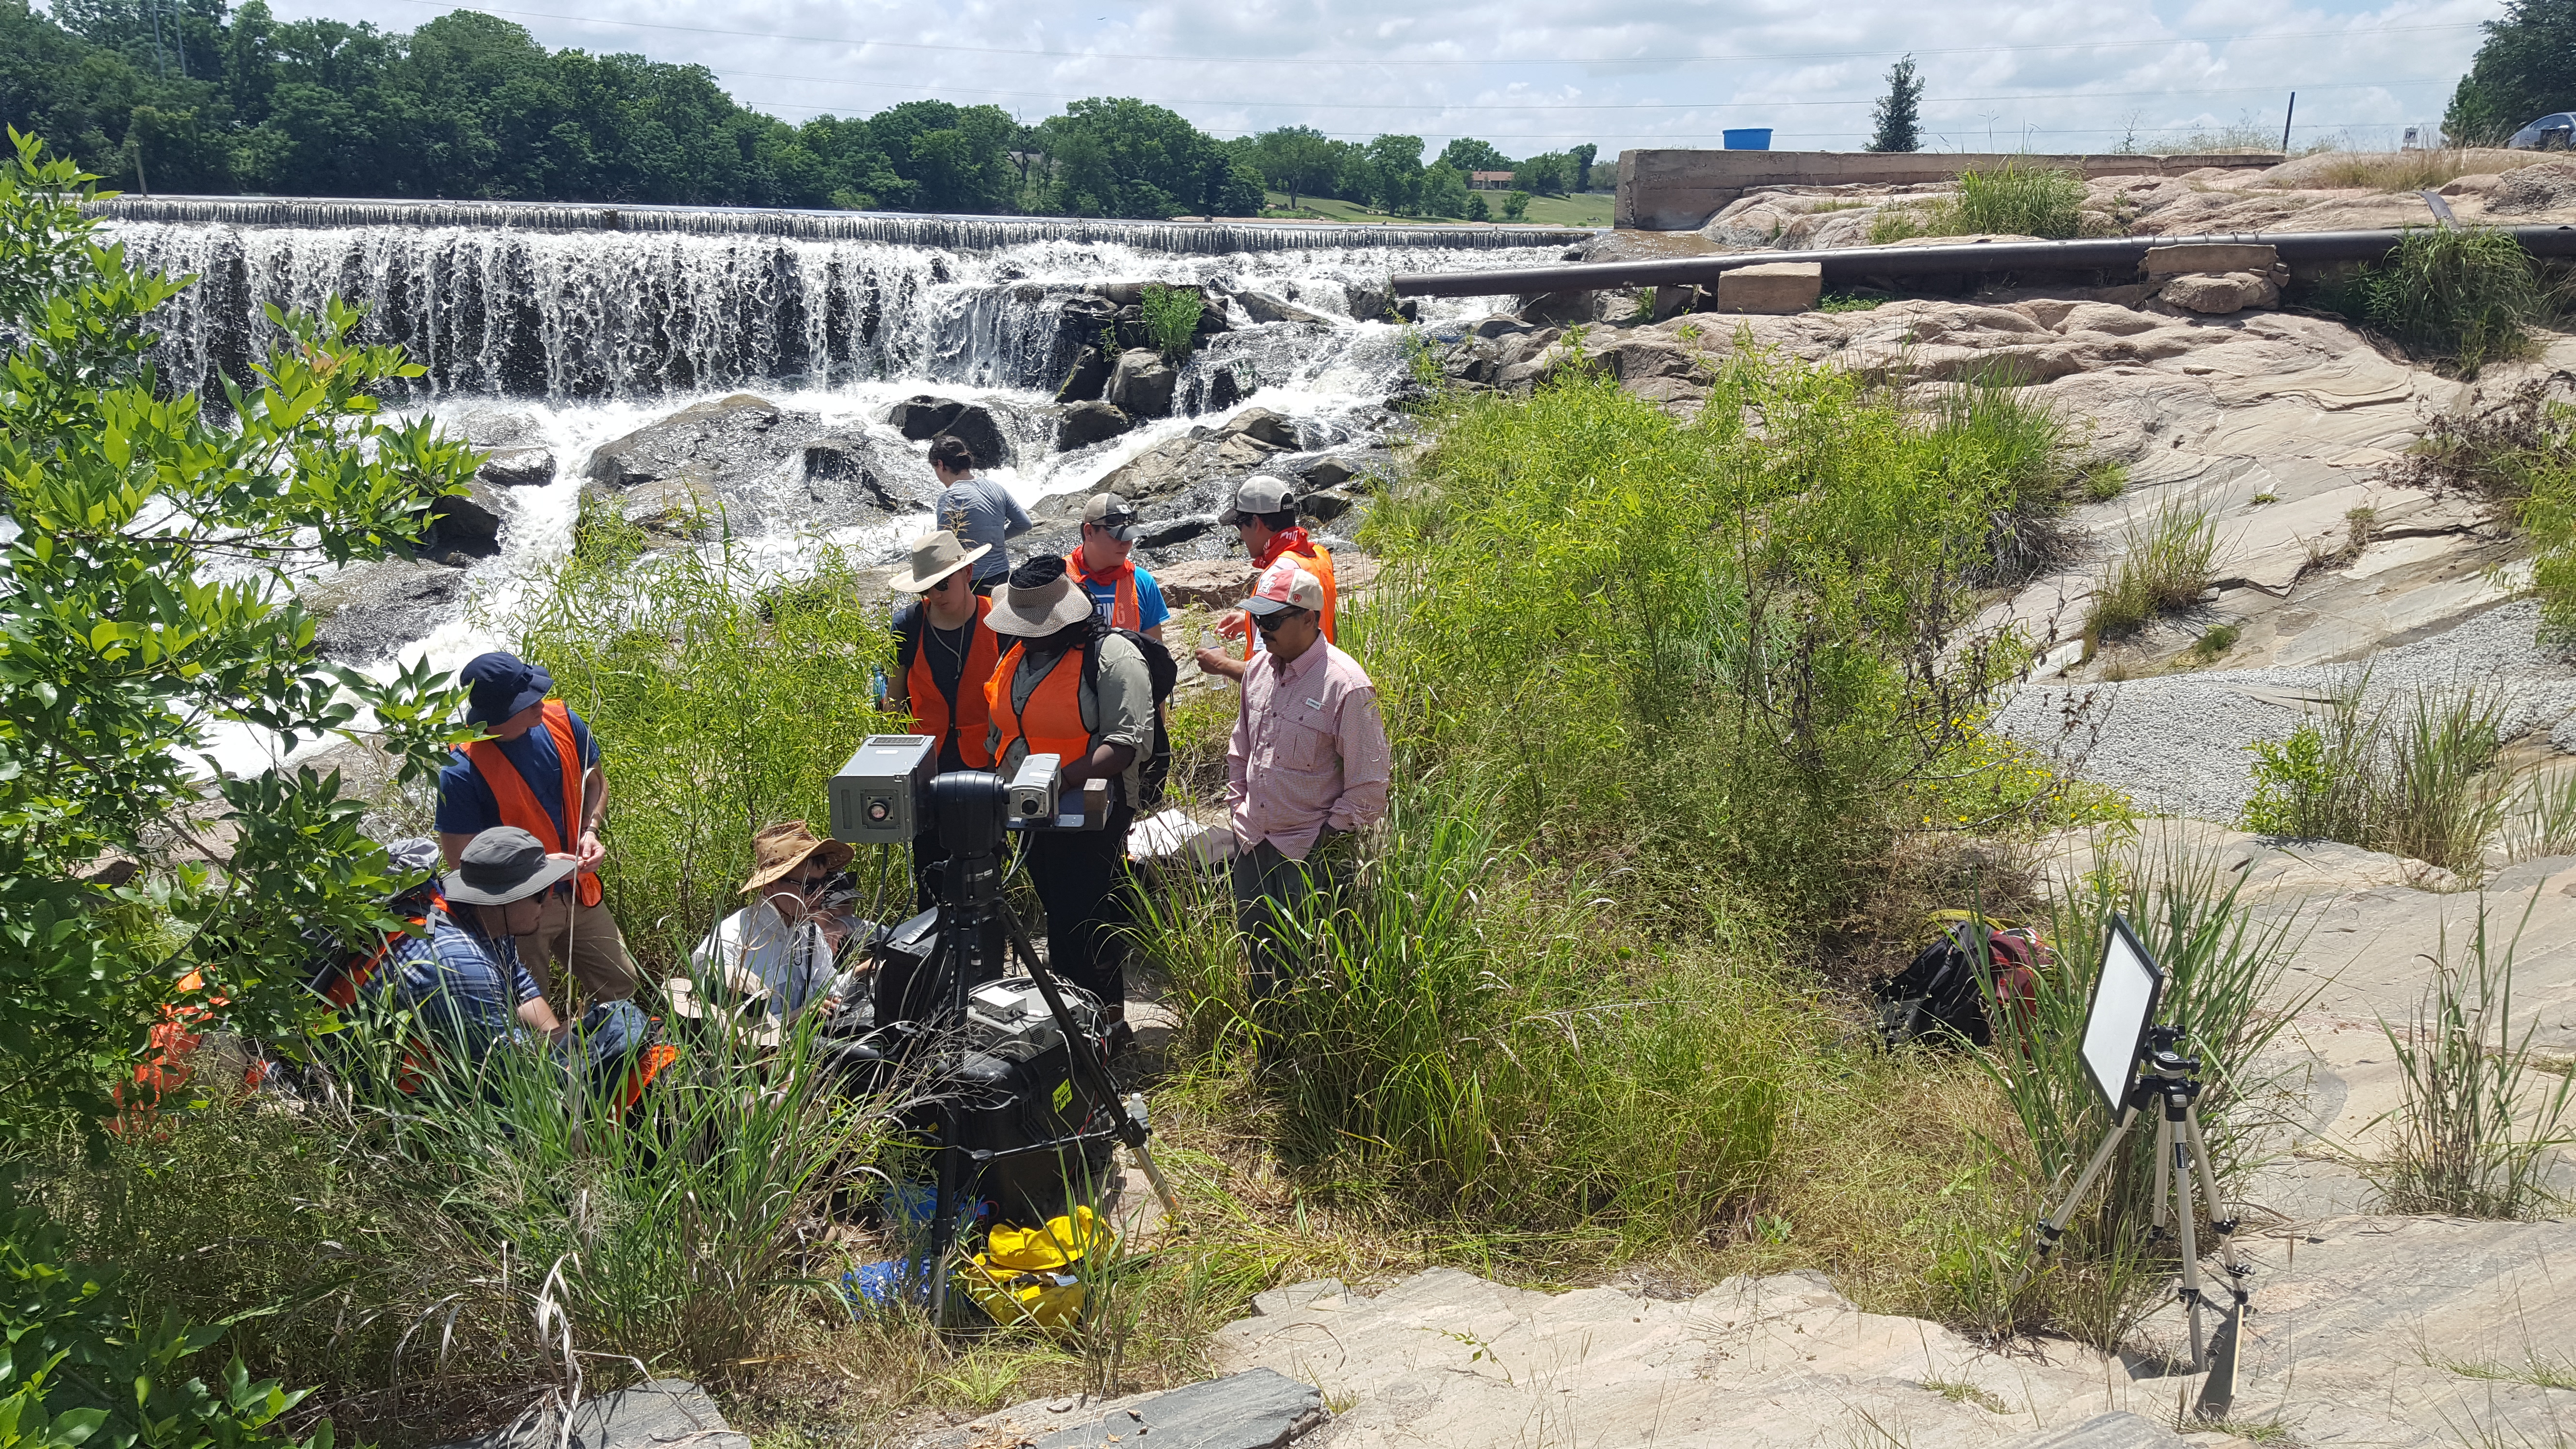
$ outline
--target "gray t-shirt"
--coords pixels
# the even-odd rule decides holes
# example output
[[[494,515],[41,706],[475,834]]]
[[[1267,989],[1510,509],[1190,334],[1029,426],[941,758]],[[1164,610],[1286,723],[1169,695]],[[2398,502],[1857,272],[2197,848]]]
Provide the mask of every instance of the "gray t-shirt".
[[[1086,681],[1077,688],[1078,710],[1095,749],[1103,743],[1131,745],[1136,757],[1121,777],[1120,797],[1131,805],[1140,798],[1142,767],[1152,753],[1154,710],[1151,677],[1143,656],[1132,642],[1113,633],[1102,640],[1096,682]],[[1013,710],[1024,710],[1029,698],[1055,668],[1082,669],[1081,649],[1065,650],[1051,662],[1026,654],[1010,683]],[[996,763],[996,771],[1008,779],[1028,753],[1025,740],[1018,740]],[[1001,732],[998,721],[988,727],[988,747],[999,745]]]
[[[1013,565],[1005,541],[1028,531],[1034,525],[1026,512],[1002,485],[971,475],[943,488],[933,506],[935,527],[955,532],[968,550],[989,544],[991,550],[973,565],[973,581],[978,585],[1005,583]]]

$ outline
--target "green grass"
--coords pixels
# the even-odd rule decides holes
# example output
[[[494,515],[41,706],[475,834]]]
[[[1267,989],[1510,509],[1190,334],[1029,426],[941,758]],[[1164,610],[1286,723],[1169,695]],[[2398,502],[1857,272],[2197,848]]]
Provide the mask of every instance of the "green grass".
[[[2210,627],[2193,644],[2191,652],[2200,663],[2213,662],[2232,650],[2241,637],[2241,626],[2233,623],[2221,623]]]
[[[2083,227],[2080,209],[2085,194],[2082,179],[2072,172],[2023,166],[2015,161],[1991,171],[1962,171],[1953,194],[1926,202],[1885,207],[1873,220],[1868,239],[1874,245],[1886,245],[1917,237],[1995,234],[2032,236],[2056,239],[2075,237]]]
[[[2468,940],[2456,955],[2446,928],[2435,952],[2433,976],[2405,1030],[2379,1022],[2401,1072],[2402,1102],[2379,1120],[2395,1123],[2388,1155],[2368,1171],[2393,1211],[2511,1219],[2535,1217],[2558,1201],[2547,1182],[2556,1152],[2576,1142],[2567,1111],[2576,1099],[2576,1078],[2560,1077],[2554,1087],[2530,1082],[2536,1015],[2515,1038],[2513,1003],[2514,955],[2530,906],[2509,931],[2491,921],[2483,898]]]
[[[1584,193],[1560,197],[1533,196],[1522,222],[1513,224],[1565,227],[1601,228],[1612,225],[1615,197],[1602,193]],[[1300,209],[1324,220],[1376,224],[1415,225],[1468,225],[1465,217],[1447,218],[1399,217],[1369,209],[1365,204],[1324,197],[1300,196]],[[1285,212],[1289,203],[1285,192],[1269,193],[1270,207]],[[1485,193],[1499,223],[1502,192]]]
[[[2474,377],[2487,362],[2516,360],[2537,354],[2530,327],[2548,311],[2535,263],[2507,231],[2488,227],[2410,228],[2384,261],[2362,265],[2348,280],[2321,293],[2324,304],[2384,334],[2418,357],[2450,363],[2463,377]]]
[[[2349,675],[2329,696],[2323,718],[2303,721],[2285,741],[2256,741],[2252,791],[2241,820],[2246,830],[2293,839],[2331,839],[2420,859],[2474,881],[2484,871],[2486,847],[2505,826],[2509,798],[2492,770],[2501,747],[2502,702],[2475,690],[2440,692],[2419,690],[2401,702],[2373,704],[2367,701],[2367,673]]]
[[[1197,329],[1205,310],[1205,297],[1195,287],[1172,287],[1148,282],[1142,289],[1141,314],[1146,331],[1166,358],[1176,360],[1186,356],[1195,344]]]
[[[2218,542],[2216,524],[2209,512],[2184,503],[2168,502],[2126,526],[2122,548],[2088,607],[2084,636],[2092,642],[2129,635],[2160,614],[2192,606],[2209,586]]]
[[[1873,310],[1890,299],[1886,297],[1851,294],[1825,294],[1820,300],[1816,310],[1828,313],[1855,312]]]

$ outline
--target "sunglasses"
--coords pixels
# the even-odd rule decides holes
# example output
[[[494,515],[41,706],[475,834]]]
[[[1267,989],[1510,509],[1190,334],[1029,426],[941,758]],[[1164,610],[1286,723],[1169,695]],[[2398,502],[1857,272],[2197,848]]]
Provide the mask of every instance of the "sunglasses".
[[[1266,614],[1257,614],[1253,616],[1255,626],[1264,635],[1273,634],[1291,619],[1303,616],[1308,612],[1301,608],[1293,607]]]

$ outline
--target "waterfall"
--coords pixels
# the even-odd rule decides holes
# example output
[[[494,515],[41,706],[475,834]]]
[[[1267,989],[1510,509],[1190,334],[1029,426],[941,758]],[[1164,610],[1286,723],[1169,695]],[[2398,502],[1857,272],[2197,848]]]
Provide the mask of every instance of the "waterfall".
[[[1382,286],[1390,273],[1422,267],[1514,267],[1554,259],[1562,240],[1485,230],[1110,223],[652,209],[653,228],[538,229],[538,219],[603,215],[600,209],[495,204],[152,199],[108,202],[109,230],[144,265],[200,279],[166,310],[159,366],[176,387],[200,391],[219,373],[240,378],[276,337],[265,307],[317,312],[328,295],[366,305],[362,341],[399,344],[424,371],[408,398],[516,396],[575,402],[690,395],[765,385],[821,389],[895,378],[956,386],[1052,391],[1078,344],[1059,305],[1091,282],[1150,279],[1274,293],[1319,313],[1348,316],[1351,295]],[[1432,261],[1418,250],[1446,244],[1478,248]],[[1339,345],[1320,335],[1302,341],[1308,349]]]
[[[946,250],[981,251],[1045,241],[1115,244],[1165,254],[1221,254],[1356,246],[1448,250],[1517,249],[1567,245],[1589,240],[1595,232],[1573,228],[1143,221],[804,210],[473,201],[222,197],[148,197],[127,195],[91,205],[92,213],[116,220],[316,229],[392,227],[506,229],[520,231],[667,233],[699,236],[758,235],[812,241],[868,241]]]

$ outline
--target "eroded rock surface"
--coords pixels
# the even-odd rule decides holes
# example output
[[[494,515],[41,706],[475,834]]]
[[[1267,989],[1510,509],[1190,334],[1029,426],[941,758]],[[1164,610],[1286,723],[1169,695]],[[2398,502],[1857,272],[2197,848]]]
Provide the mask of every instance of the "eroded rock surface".
[[[703,531],[686,520],[723,513],[739,525],[781,532],[865,527],[926,506],[936,491],[927,463],[895,435],[862,429],[827,430],[816,414],[787,410],[756,396],[739,394],[693,406],[597,448],[585,468],[588,491],[614,504],[656,536],[685,537]]]

